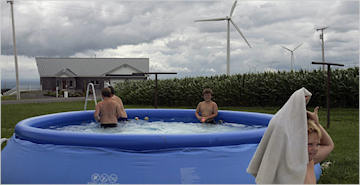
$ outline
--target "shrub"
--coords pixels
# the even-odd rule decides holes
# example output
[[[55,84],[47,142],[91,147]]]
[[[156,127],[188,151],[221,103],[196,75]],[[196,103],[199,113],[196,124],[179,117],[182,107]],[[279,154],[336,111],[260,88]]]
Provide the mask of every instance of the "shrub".
[[[223,75],[217,76],[175,79],[158,80],[158,105],[175,106],[196,106],[198,102],[202,101],[201,91],[205,88],[211,88],[214,93],[213,99],[220,106],[280,106],[284,104],[293,92],[302,87],[306,88],[313,94],[310,102],[310,106],[320,105],[321,106],[326,106],[327,78],[327,72],[319,70],[309,71],[300,70],[296,72],[269,72],[245,74],[238,74],[229,76]],[[331,83],[331,107],[359,107],[359,67],[353,68],[332,70]],[[128,81],[120,83],[116,85],[116,94],[121,97],[125,104],[152,105],[154,100],[154,94],[155,80],[145,80],[143,81]]]

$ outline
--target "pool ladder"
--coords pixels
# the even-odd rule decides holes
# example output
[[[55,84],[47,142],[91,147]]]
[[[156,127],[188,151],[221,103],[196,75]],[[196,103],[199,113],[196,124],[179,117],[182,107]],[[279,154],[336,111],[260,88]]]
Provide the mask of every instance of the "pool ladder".
[[[91,86],[93,94],[94,102],[95,102],[95,106],[97,105],[97,101],[96,96],[94,85],[93,83],[88,83],[87,88],[85,102],[84,106],[84,110],[88,109],[87,108],[87,103],[89,95],[90,86]]]

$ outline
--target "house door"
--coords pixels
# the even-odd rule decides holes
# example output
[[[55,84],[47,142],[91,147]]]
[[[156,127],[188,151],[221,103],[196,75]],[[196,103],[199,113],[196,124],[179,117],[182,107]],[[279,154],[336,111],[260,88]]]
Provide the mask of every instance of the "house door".
[[[62,89],[67,89],[67,85],[66,80],[62,80]]]

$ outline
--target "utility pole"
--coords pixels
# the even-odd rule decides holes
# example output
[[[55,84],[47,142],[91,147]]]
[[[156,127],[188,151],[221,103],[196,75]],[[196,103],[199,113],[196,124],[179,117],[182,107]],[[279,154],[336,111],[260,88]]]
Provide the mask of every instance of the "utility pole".
[[[321,28],[316,29],[316,31],[320,31],[321,30],[320,38],[322,41],[322,63],[324,63],[323,68],[323,72],[325,69],[325,63],[324,48],[324,38],[323,31],[329,27],[323,27]]]
[[[16,81],[16,88],[17,96],[17,100],[20,100],[19,82],[18,65],[17,57],[16,46],[15,29],[14,15],[13,10],[13,6],[14,0],[8,0],[7,3],[10,3],[11,7],[12,24],[13,41],[13,46],[15,62]]]

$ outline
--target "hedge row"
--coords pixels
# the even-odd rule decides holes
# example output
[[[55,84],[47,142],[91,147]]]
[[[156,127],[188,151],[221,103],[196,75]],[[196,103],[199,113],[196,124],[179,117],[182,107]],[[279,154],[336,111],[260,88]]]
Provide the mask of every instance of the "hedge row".
[[[284,104],[293,92],[302,87],[308,89],[313,95],[309,106],[319,105],[326,106],[327,76],[327,72],[319,70],[309,71],[301,71],[295,72],[271,72],[244,74],[240,74],[228,76],[224,75],[218,76],[189,78],[175,79],[158,80],[158,105],[175,106],[196,106],[199,101],[202,101],[201,93],[204,88],[211,88],[214,93],[213,100],[220,106],[280,106]],[[359,67],[344,69],[331,70],[331,107],[359,107]],[[143,81],[128,81],[117,84],[115,93],[123,99],[124,104],[153,105],[154,99],[155,80],[145,80]]]

